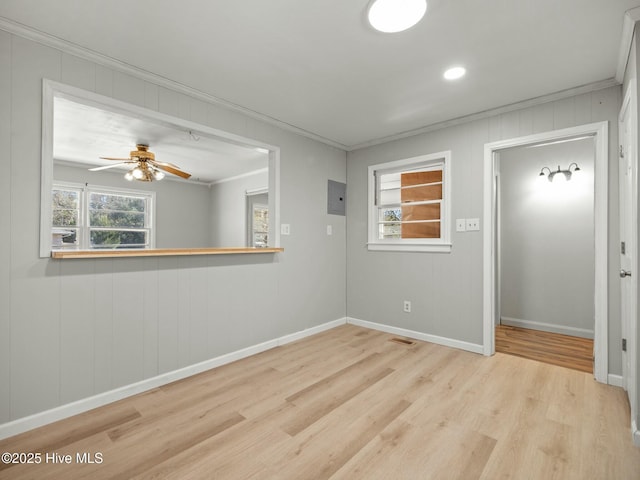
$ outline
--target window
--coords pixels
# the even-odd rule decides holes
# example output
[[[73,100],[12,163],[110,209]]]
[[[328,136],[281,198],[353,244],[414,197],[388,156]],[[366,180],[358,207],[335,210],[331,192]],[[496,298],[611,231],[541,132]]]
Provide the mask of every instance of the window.
[[[268,247],[268,205],[254,204],[253,206],[252,237],[252,247]]]
[[[101,249],[133,249],[154,248],[154,235],[152,217],[155,200],[155,192],[149,192],[63,183],[55,183],[52,192],[52,248],[57,249],[78,249],[82,250]]]
[[[369,227],[368,250],[374,250],[442,252],[450,252],[450,185],[451,155],[449,151],[370,166],[369,171]]]

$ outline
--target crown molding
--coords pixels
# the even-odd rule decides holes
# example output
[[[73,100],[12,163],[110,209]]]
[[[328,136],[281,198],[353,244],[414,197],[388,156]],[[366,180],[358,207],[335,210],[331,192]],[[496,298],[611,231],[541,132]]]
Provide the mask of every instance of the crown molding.
[[[396,134],[375,139],[348,147],[346,151],[352,151],[385,143],[413,136],[431,132],[459,125],[470,122],[488,118],[518,110],[531,107],[538,105],[555,101],[620,85],[620,83],[614,78],[609,79],[572,88],[495,108],[448,120],[411,130],[400,132]]]
[[[616,71],[616,77],[511,104],[405,131],[352,145],[343,144],[274,118],[193,88],[175,81],[67,41],[0,16],[0,29],[10,33],[95,63],[157,85],[165,87],[192,97],[242,114],[254,119],[348,152],[442,129],[506,113],[525,108],[607,88],[621,84]],[[623,38],[620,51],[618,70],[622,69],[623,77],[635,22],[640,20],[640,7],[626,11],[623,29]],[[620,58],[624,58],[624,64],[620,68]]]
[[[640,21],[640,6],[627,11],[624,15],[620,46],[618,56],[618,60],[615,78],[618,83],[623,83],[624,76],[631,48],[634,31],[636,22]]]
[[[255,111],[167,78],[94,51],[52,35],[37,30],[4,17],[0,17],[0,29],[12,34],[61,51],[146,81],[184,94],[189,96],[242,114],[254,119],[343,150],[347,150],[347,146],[272,117]]]

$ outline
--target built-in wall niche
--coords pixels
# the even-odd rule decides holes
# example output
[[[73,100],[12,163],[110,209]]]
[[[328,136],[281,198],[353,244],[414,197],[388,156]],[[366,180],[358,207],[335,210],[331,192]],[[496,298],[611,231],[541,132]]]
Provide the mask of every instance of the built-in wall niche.
[[[43,116],[40,257],[103,256],[169,254],[234,253],[279,250],[279,148],[274,146],[45,79],[43,85]],[[265,191],[267,232],[257,247],[248,238],[247,192]],[[129,174],[136,165],[127,160],[138,145],[146,145],[162,168],[161,174],[140,180]],[[191,176],[176,174],[176,166]],[[99,157],[123,158],[122,162]]]

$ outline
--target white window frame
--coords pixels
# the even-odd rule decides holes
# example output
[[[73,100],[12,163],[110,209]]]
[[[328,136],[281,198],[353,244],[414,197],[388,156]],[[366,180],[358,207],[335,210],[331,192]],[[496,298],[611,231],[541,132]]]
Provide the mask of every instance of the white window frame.
[[[451,249],[451,183],[451,150],[435,153],[368,166],[368,250],[375,251],[397,251],[420,252],[449,253]],[[408,171],[420,168],[441,167],[443,172],[443,185],[441,207],[441,223],[440,238],[417,239],[413,238],[395,239],[378,239],[378,208],[376,204],[377,192],[377,175],[381,173],[387,173]]]
[[[89,223],[89,202],[91,193],[103,193],[113,195],[144,197],[147,201],[147,208],[145,211],[145,224],[148,226],[139,230],[148,230],[149,234],[149,246],[135,250],[151,249],[156,247],[156,218],[155,214],[156,210],[156,193],[152,191],[139,190],[107,186],[94,185],[71,182],[59,181],[53,181],[52,190],[57,189],[62,189],[77,190],[81,192],[79,200],[79,223],[77,227],[69,227],[76,228],[78,232],[77,236],[78,244],[76,247],[66,249],[81,250],[107,250],[107,248],[92,248],[90,244],[90,232],[92,228]],[[50,228],[62,228],[60,227],[54,227],[50,224]]]

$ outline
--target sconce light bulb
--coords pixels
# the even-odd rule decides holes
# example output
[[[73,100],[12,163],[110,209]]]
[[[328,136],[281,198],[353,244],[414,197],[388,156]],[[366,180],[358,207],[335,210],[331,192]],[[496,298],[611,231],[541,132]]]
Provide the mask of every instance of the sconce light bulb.
[[[566,174],[565,176],[564,172],[555,172],[555,174],[553,177],[552,181],[557,184],[560,183],[564,183],[567,179]]]

